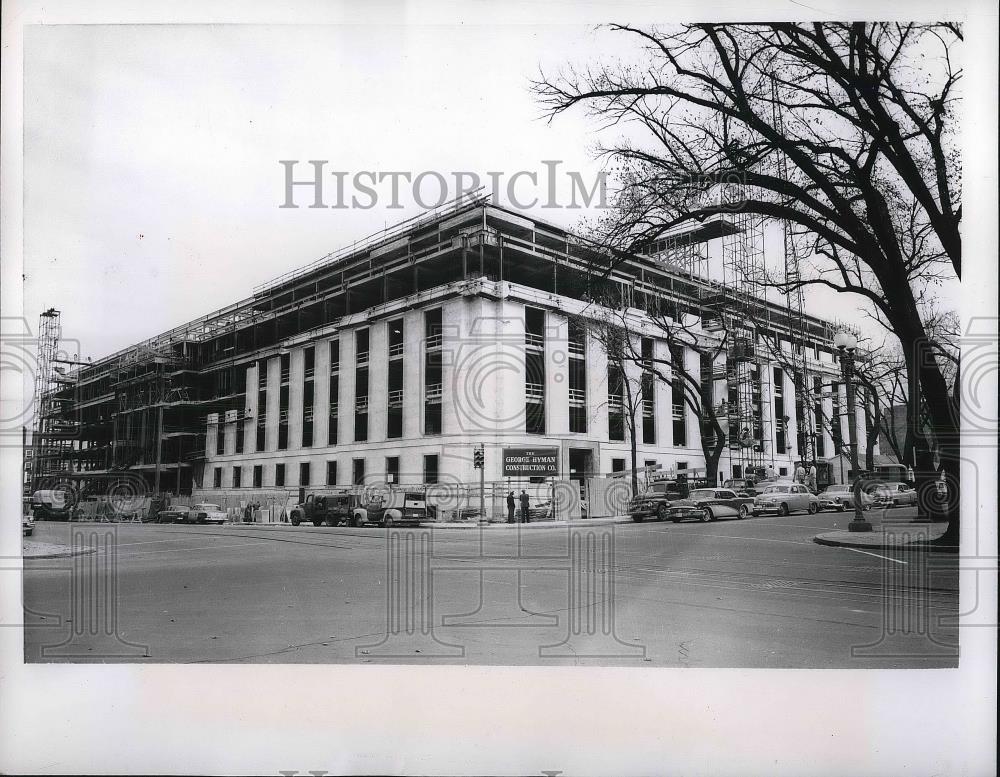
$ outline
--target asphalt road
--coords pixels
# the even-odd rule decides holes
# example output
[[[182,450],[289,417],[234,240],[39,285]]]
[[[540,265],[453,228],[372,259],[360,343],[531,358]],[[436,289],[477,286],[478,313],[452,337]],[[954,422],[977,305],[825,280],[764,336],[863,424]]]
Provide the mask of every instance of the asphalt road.
[[[75,524],[37,523],[34,540],[70,544],[72,533],[99,552],[75,558],[25,561],[25,653],[27,661],[512,664],[701,667],[939,667],[956,665],[958,590],[956,560],[949,554],[874,553],[816,545],[814,534],[846,527],[848,514],[821,513],[700,523],[654,523],[514,529],[413,529]]]

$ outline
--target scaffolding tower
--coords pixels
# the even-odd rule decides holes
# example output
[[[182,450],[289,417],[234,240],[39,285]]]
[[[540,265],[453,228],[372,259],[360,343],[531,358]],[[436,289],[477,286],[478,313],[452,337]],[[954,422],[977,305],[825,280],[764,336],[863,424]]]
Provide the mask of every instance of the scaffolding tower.
[[[784,282],[783,286],[790,334],[791,355],[789,360],[792,371],[794,390],[794,403],[796,418],[796,437],[800,461],[807,464],[816,462],[816,420],[814,416],[814,403],[819,400],[812,390],[805,344],[804,292],[801,282],[800,262],[791,227],[787,219],[781,219],[784,268]],[[772,120],[779,133],[783,135],[783,117],[779,105],[778,93],[775,85],[772,94]],[[784,181],[788,181],[788,158],[782,151],[777,154],[777,176]]]
[[[58,401],[52,391],[55,386],[55,365],[61,333],[61,313],[53,307],[39,314],[38,345],[33,395],[32,454],[30,473],[30,491],[36,491],[43,477],[58,468],[67,441],[58,435],[53,436],[51,418],[56,410]]]
[[[765,361],[759,341],[760,329],[767,329],[768,306],[763,303],[764,293],[763,275],[765,270],[763,217],[746,211],[744,204],[747,198],[744,184],[729,186],[724,194],[731,207],[734,230],[723,237],[723,283],[727,290],[721,319],[729,337],[724,377],[727,392],[728,444],[733,474],[745,477],[763,473],[765,458],[765,442],[771,438],[763,405],[762,376]]]

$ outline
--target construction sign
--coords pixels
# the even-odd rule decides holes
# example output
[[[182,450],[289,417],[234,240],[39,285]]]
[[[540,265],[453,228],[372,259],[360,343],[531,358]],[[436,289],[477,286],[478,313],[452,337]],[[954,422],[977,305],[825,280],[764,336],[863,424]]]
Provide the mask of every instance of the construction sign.
[[[548,447],[544,448],[503,448],[503,477],[541,477],[558,475],[559,469],[559,449],[555,447]]]

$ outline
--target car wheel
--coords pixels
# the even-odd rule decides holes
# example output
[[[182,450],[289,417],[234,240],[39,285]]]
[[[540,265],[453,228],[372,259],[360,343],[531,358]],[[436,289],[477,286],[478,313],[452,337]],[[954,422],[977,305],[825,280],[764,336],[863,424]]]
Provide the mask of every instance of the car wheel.
[[[301,522],[300,516],[294,512],[290,517],[290,521],[293,526],[299,526]]]
[[[819,505],[815,502],[810,501],[808,508],[809,514],[814,514],[818,513],[819,509]]]
[[[680,523],[682,519],[679,517],[675,517],[671,519],[673,523]]]
[[[790,512],[789,508],[787,503],[781,503],[778,510],[779,515],[784,516],[788,516]]]
[[[312,521],[314,527],[320,527],[323,525],[324,521],[323,519],[319,519],[317,518]]]
[[[390,515],[386,515],[383,520],[383,525],[387,528],[391,528],[394,523],[393,519]]]
[[[640,515],[633,515],[632,518],[633,521],[639,523],[639,522],[643,522],[644,518],[644,516]]]
[[[357,527],[358,525],[358,520],[357,516],[351,516],[348,520],[347,522],[349,527]]]
[[[715,516],[711,509],[705,508],[702,514],[701,521],[704,522],[715,521]]]
[[[658,520],[664,521],[667,518],[668,514],[667,506],[664,504],[660,504],[657,509],[656,513]]]
[[[747,518],[750,514],[750,509],[747,504],[743,504],[739,506],[738,514],[738,518],[743,519]]]
[[[205,515],[200,515],[199,517],[198,515],[197,523],[202,525],[206,523],[207,519]]]

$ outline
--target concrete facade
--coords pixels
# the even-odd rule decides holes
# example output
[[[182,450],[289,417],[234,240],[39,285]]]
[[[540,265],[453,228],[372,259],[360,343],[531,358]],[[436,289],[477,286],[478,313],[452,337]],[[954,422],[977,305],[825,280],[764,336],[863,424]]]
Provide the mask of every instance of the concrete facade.
[[[263,467],[262,490],[275,490],[276,465],[285,464],[284,490],[293,491],[300,487],[300,464],[309,463],[309,489],[352,485],[355,459],[363,459],[367,483],[385,482],[386,457],[399,457],[400,485],[424,483],[424,456],[437,456],[440,482],[475,484],[479,477],[471,462],[475,445],[486,445],[486,481],[502,483],[501,448],[547,446],[561,449],[561,473],[568,474],[570,449],[591,450],[593,473],[611,473],[616,459],[630,463],[630,442],[608,439],[608,360],[600,343],[589,333],[585,344],[587,432],[570,433],[567,318],[584,312],[585,303],[516,284],[480,280],[474,283],[452,284],[345,318],[337,325],[281,347],[279,355],[266,358],[267,387],[266,448],[256,451],[257,363],[246,366],[247,404],[243,453],[235,453],[235,423],[226,424],[225,454],[217,454],[213,424],[208,427],[204,472],[194,496],[215,491],[215,468],[221,469],[221,487],[233,489],[233,467],[242,468],[240,492],[254,493],[253,467]],[[697,415],[685,408],[686,446],[674,445],[671,386],[658,379],[654,385],[655,443],[641,442],[642,418],[638,416],[638,465],[654,461],[666,469],[704,467]],[[545,434],[528,434],[525,430],[526,374],[525,307],[545,311],[544,366]],[[435,435],[423,434],[426,411],[424,314],[440,307],[442,324],[442,431]],[[790,450],[776,451],[771,361],[762,367],[766,438],[763,449],[768,463],[792,473],[796,458],[794,387],[787,370],[782,370]],[[404,327],[402,438],[388,439],[388,323],[402,319]],[[355,441],[357,333],[367,327],[369,334],[368,436],[365,441]],[[302,446],[304,349],[315,348],[313,446]],[[339,435],[337,445],[328,445],[331,340],[339,341]],[[278,450],[281,353],[289,353],[288,448]],[[838,378],[838,366],[832,360],[811,362],[812,376],[821,376],[825,386]],[[655,356],[663,358],[667,345],[649,324],[641,334],[653,338]],[[685,348],[686,369],[698,375],[699,356]],[[729,478],[733,465],[727,449],[718,468]],[[629,365],[625,373],[638,389],[639,365]],[[326,483],[328,462],[336,462],[337,483]],[[859,413],[859,435],[864,440],[863,414]],[[825,413],[832,412],[832,399],[824,399]]]

